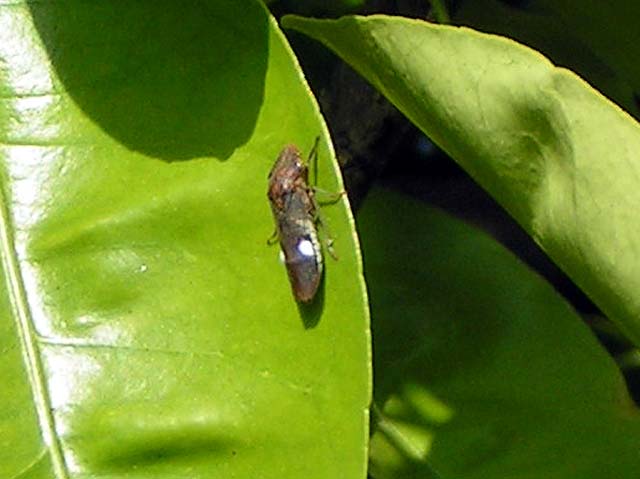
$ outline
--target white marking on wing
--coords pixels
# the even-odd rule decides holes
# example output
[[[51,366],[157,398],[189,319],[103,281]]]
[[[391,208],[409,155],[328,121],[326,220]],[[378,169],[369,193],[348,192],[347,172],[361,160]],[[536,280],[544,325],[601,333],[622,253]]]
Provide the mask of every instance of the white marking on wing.
[[[314,246],[313,242],[307,239],[303,239],[298,243],[297,248],[300,254],[307,257],[312,257],[316,256],[316,249]]]

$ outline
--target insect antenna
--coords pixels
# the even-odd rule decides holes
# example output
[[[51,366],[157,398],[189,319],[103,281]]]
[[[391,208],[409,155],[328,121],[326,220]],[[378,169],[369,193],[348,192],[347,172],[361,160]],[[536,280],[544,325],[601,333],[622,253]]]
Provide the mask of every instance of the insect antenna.
[[[313,174],[313,186],[316,187],[318,178],[318,152],[317,154],[320,137],[319,134],[315,139],[314,144],[309,154],[308,158],[307,163],[312,170]]]

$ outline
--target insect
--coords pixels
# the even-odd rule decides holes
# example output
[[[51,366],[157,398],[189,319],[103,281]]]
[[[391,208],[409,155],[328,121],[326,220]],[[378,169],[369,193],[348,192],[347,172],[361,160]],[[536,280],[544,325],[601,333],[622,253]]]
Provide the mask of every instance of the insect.
[[[295,299],[303,304],[312,302],[320,285],[323,272],[323,258],[322,249],[318,238],[319,212],[314,189],[308,185],[308,166],[301,156],[300,150],[291,143],[282,149],[268,177],[268,196],[276,225],[274,236],[279,240],[292,289]],[[317,153],[318,137],[309,156],[310,161]]]

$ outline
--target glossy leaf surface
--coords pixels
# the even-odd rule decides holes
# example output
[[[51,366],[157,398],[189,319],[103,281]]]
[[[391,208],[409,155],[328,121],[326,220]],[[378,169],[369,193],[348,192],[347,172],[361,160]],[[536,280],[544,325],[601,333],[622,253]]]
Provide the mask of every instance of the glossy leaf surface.
[[[367,199],[357,216],[371,300],[376,391],[373,398],[380,411],[374,418],[370,473],[374,479],[425,478],[496,479],[600,479],[606,477],[634,477],[640,468],[640,414],[630,399],[619,370],[582,321],[546,282],[533,273],[510,253],[486,235],[423,204],[380,189]]]
[[[539,53],[502,37],[482,34],[470,29],[435,25],[420,21],[388,16],[346,17],[332,22],[290,16],[282,23],[320,40],[339,54],[379,89],[410,119],[449,154],[507,209],[552,258],[636,343],[640,345],[640,235],[640,215],[636,214],[640,201],[640,163],[636,160],[640,147],[640,128],[632,118],[570,71],[555,67]]]
[[[345,201],[324,208],[341,261],[327,263],[324,291],[311,308],[297,308],[276,247],[266,246],[274,225],[266,195],[268,173],[280,149],[291,141],[307,152],[319,134],[322,138],[319,154],[319,183],[329,191],[341,189],[323,121],[283,35],[259,2],[235,0],[158,5],[154,2],[0,2],[0,166],[2,173],[2,212],[0,230],[3,272],[0,329],[0,405],[0,478],[301,478],[364,478],[370,386],[367,310],[353,223]]]

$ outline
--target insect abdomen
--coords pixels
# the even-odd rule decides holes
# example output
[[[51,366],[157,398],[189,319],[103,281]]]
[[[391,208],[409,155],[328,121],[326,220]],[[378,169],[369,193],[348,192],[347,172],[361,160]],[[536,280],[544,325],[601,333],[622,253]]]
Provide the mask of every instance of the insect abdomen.
[[[285,263],[294,295],[298,301],[306,303],[312,301],[319,287],[322,276],[323,263],[322,252],[315,236],[315,230],[306,235],[300,236],[296,238],[291,238],[287,247],[283,252],[285,257]]]

